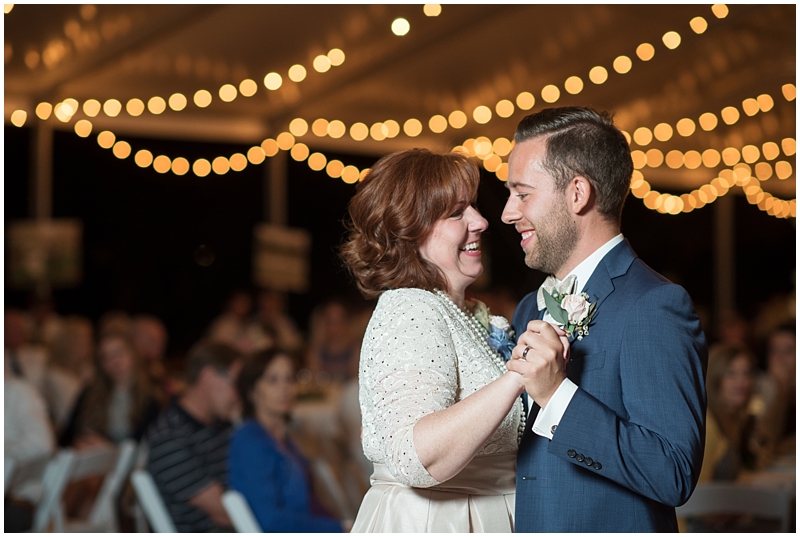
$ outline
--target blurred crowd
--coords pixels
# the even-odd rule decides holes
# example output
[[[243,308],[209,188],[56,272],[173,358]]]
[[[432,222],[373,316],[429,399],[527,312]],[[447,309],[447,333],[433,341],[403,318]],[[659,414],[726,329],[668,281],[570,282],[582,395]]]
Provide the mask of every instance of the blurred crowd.
[[[158,317],[110,310],[95,321],[78,315],[59,315],[51,301],[38,301],[27,310],[5,309],[5,372],[4,379],[5,457],[19,463],[51,455],[63,447],[83,450],[133,439],[146,451],[141,461],[151,473],[179,531],[229,530],[232,524],[221,504],[221,494],[231,487],[243,493],[264,531],[346,531],[372,470],[361,449],[357,375],[360,346],[372,310],[369,302],[329,299],[314,308],[305,334],[287,312],[286,295],[275,291],[234,290],[201,340],[177,359],[165,360],[170,333]],[[730,311],[722,315],[714,328],[705,327],[709,342],[707,437],[701,482],[736,479],[741,472],[761,468],[777,458],[795,451],[796,401],[796,340],[794,303],[784,299],[770,302],[751,320]],[[323,415],[335,432],[323,438],[298,427],[292,413],[304,403],[310,410],[326,401],[336,407]],[[349,509],[334,498],[321,498],[318,485],[320,460],[351,495]],[[97,487],[92,482],[75,485],[65,497],[70,516],[84,514]],[[478,296],[496,313],[512,317],[516,303],[510,292],[495,288]],[[6,497],[6,531],[21,507],[31,508],[36,499],[21,488]],[[24,515],[16,528],[26,528]]]
[[[173,518],[185,524],[178,529],[188,531],[231,527],[219,501],[219,493],[229,487],[228,467],[237,468],[237,462],[252,467],[253,460],[235,461],[234,457],[244,457],[241,450],[228,451],[235,432],[258,416],[261,422],[272,423],[259,409],[263,398],[282,397],[286,407],[279,411],[278,421],[286,423],[285,433],[293,433],[292,408],[297,401],[326,401],[324,419],[333,419],[334,435],[319,449],[320,438],[304,437],[305,445],[296,445],[287,434],[269,430],[262,424],[257,428],[280,438],[275,452],[293,454],[278,466],[296,468],[287,490],[273,492],[273,503],[290,500],[303,516],[294,531],[303,531],[312,508],[334,519],[325,503],[316,500],[308,453],[324,457],[344,483],[346,470],[357,472],[357,488],[364,492],[371,469],[360,448],[360,417],[356,376],[361,339],[371,312],[369,303],[338,298],[328,299],[314,308],[305,334],[287,313],[285,294],[270,290],[234,290],[199,342],[181,355],[165,359],[170,336],[164,322],[153,315],[132,315],[118,309],[104,313],[96,322],[79,315],[59,315],[51,301],[39,300],[26,310],[5,308],[5,373],[4,378],[5,458],[21,464],[54,455],[59,449],[87,450],[132,439],[147,452],[140,458],[153,475]],[[198,473],[176,491],[155,447],[181,427],[181,423],[194,431],[193,445],[184,443],[186,461],[195,460]],[[245,370],[260,377],[272,373],[269,367],[251,367],[268,352],[275,352],[287,382],[271,384],[263,390],[257,378],[242,387],[238,371]],[[85,516],[98,486],[85,482],[66,491],[67,516]],[[23,508],[19,529],[27,527],[37,496],[24,488],[6,495],[7,514]],[[274,518],[261,521],[274,531],[283,529]],[[218,450],[203,451],[203,444],[219,442]],[[168,465],[174,468],[177,455],[170,452]]]

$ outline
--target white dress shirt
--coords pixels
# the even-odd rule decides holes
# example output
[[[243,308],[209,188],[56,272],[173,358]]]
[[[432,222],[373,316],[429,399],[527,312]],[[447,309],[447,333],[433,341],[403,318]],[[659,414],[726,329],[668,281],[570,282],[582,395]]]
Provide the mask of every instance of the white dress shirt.
[[[534,433],[551,439],[565,411],[578,388],[570,379],[566,378],[553,395],[545,408],[540,409],[532,427]],[[623,241],[623,234],[618,234],[599,248],[573,269],[567,276],[576,275],[576,289],[582,290],[591,277],[598,264],[610,250]],[[543,319],[547,322],[554,323],[554,319],[546,312]]]

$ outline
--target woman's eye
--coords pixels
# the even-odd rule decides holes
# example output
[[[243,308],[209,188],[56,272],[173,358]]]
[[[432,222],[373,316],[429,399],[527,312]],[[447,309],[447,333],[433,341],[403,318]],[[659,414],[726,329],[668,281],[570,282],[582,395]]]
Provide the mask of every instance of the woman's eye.
[[[458,218],[462,216],[463,214],[463,210],[459,209],[450,215],[450,218]]]

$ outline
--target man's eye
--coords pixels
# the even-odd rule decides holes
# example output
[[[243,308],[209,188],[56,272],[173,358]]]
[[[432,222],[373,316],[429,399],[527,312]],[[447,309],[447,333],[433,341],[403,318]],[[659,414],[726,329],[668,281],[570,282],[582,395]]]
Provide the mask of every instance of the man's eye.
[[[518,193],[520,194],[516,194],[516,196],[521,200],[523,200],[529,195],[525,193]]]

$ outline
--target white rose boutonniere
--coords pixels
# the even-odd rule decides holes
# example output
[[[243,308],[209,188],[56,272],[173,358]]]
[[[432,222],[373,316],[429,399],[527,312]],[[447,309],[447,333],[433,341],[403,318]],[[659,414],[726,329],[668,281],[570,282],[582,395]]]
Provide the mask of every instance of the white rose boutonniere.
[[[573,279],[571,287],[567,292],[561,292],[564,290],[554,289],[543,293],[547,310],[559,326],[564,329],[569,338],[575,336],[579,341],[589,334],[589,324],[594,316],[596,303],[590,303],[588,293],[575,293],[575,282]]]

